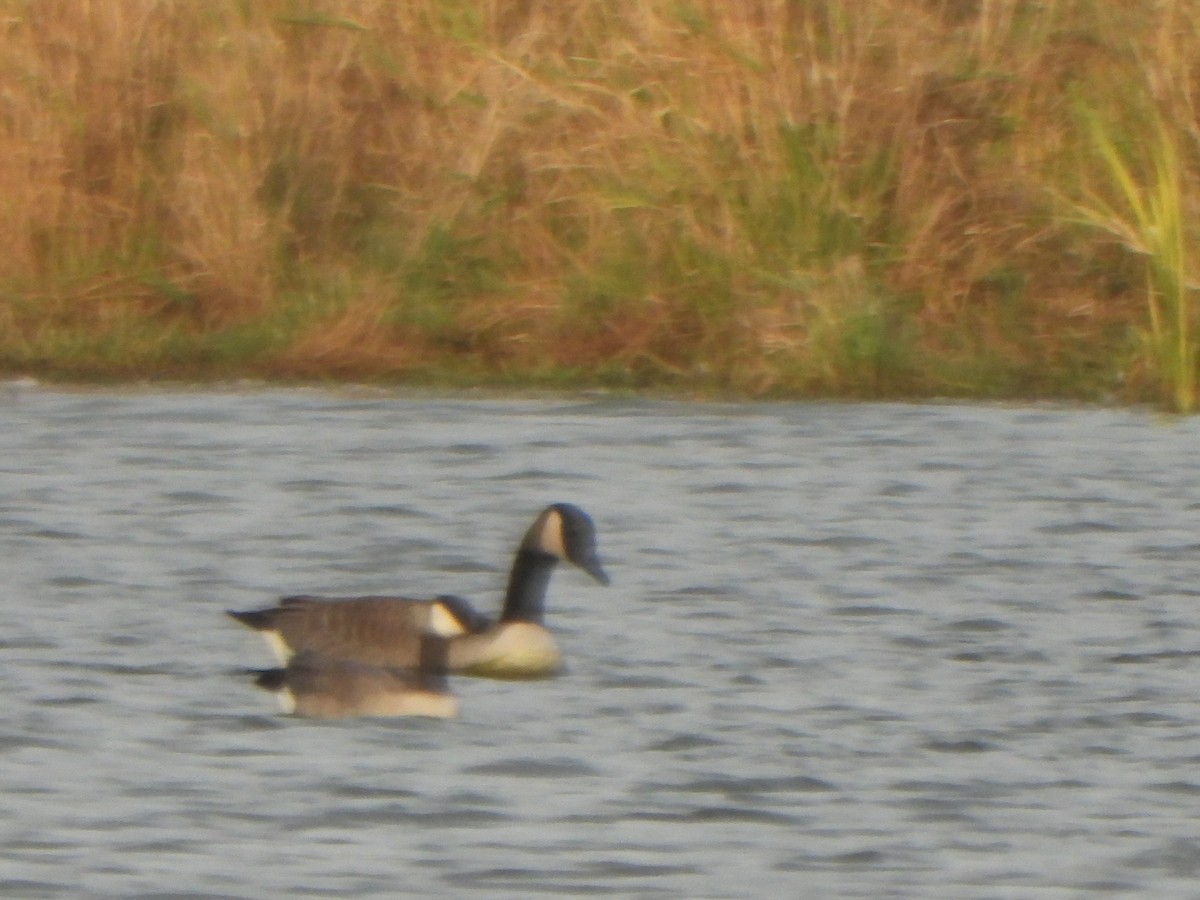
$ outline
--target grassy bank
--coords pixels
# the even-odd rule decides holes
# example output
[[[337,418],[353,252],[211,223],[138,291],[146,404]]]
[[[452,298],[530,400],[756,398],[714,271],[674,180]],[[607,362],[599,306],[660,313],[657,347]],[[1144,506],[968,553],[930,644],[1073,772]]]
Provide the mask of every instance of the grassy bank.
[[[139,0],[107,4],[6,0],[0,61],[0,370],[60,378],[223,377],[405,379],[427,382],[652,387],[761,396],[1043,396],[1159,402],[1185,410],[1195,404],[1194,253],[1196,238],[1200,0],[1124,6],[1099,0],[873,0],[859,4],[773,0],[439,0],[335,2]]]

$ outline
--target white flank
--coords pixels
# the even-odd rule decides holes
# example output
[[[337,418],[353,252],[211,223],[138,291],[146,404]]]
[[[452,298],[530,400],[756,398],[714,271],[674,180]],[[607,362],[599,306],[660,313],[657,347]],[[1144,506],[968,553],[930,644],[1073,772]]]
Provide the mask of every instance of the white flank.
[[[464,629],[459,621],[439,602],[435,602],[430,606],[426,629],[430,633],[445,637],[452,637],[464,633]]]

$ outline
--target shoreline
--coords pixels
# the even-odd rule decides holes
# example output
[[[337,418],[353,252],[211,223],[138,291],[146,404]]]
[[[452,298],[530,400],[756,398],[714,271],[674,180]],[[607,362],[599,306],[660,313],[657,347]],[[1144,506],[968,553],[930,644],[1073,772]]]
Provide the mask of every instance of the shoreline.
[[[62,381],[259,378],[281,383],[337,381],[509,389],[600,389],[753,399],[1048,399],[1195,410],[1200,394],[1200,129],[1191,90],[1200,43],[1200,0],[1168,0],[1147,10],[1100,4],[976,4],[883,0],[848,12],[844,3],[677,3],[652,0],[549,4],[358,3],[336,15],[297,15],[292,2],[128,3],[16,7],[6,26],[6,116],[0,177],[0,371]]]

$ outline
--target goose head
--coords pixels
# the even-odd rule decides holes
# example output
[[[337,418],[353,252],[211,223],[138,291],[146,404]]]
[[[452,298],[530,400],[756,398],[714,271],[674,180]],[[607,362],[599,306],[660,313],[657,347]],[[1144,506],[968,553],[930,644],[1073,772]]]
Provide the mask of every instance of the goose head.
[[[591,518],[581,508],[569,503],[554,503],[541,512],[527,532],[520,547],[523,551],[569,562],[580,568],[602,585],[609,585],[609,578],[602,566],[597,552],[595,528]]]

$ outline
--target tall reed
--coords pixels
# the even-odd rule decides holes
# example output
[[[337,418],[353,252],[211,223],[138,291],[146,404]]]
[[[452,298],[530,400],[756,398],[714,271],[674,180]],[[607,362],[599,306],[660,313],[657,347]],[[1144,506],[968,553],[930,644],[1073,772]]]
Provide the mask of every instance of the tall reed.
[[[1158,8],[1156,17],[1138,20],[1129,40],[1117,46],[1131,63],[1128,77],[1105,85],[1100,94],[1080,90],[1076,97],[1077,118],[1085,135],[1077,208],[1084,220],[1141,260],[1144,273],[1145,324],[1137,327],[1140,355],[1170,407],[1184,413],[1196,410],[1198,372],[1196,253],[1200,236],[1195,224],[1200,183],[1193,174],[1200,157],[1200,115],[1190,85],[1195,69],[1195,51],[1200,34],[1194,7],[1183,0],[1169,0]],[[1093,174],[1088,155],[1099,158],[1100,170]]]
[[[1198,346],[1194,333],[1196,313],[1195,294],[1197,286],[1192,277],[1191,244],[1185,225],[1183,182],[1180,155],[1174,134],[1162,119],[1158,119],[1148,133],[1139,134],[1138,148],[1148,148],[1149,171],[1138,172],[1112,132],[1096,115],[1086,116],[1096,148],[1106,165],[1123,209],[1107,202],[1100,194],[1091,194],[1079,208],[1086,220],[1117,237],[1127,248],[1145,258],[1148,327],[1142,337],[1147,356],[1162,382],[1172,408],[1186,414],[1196,409]]]

